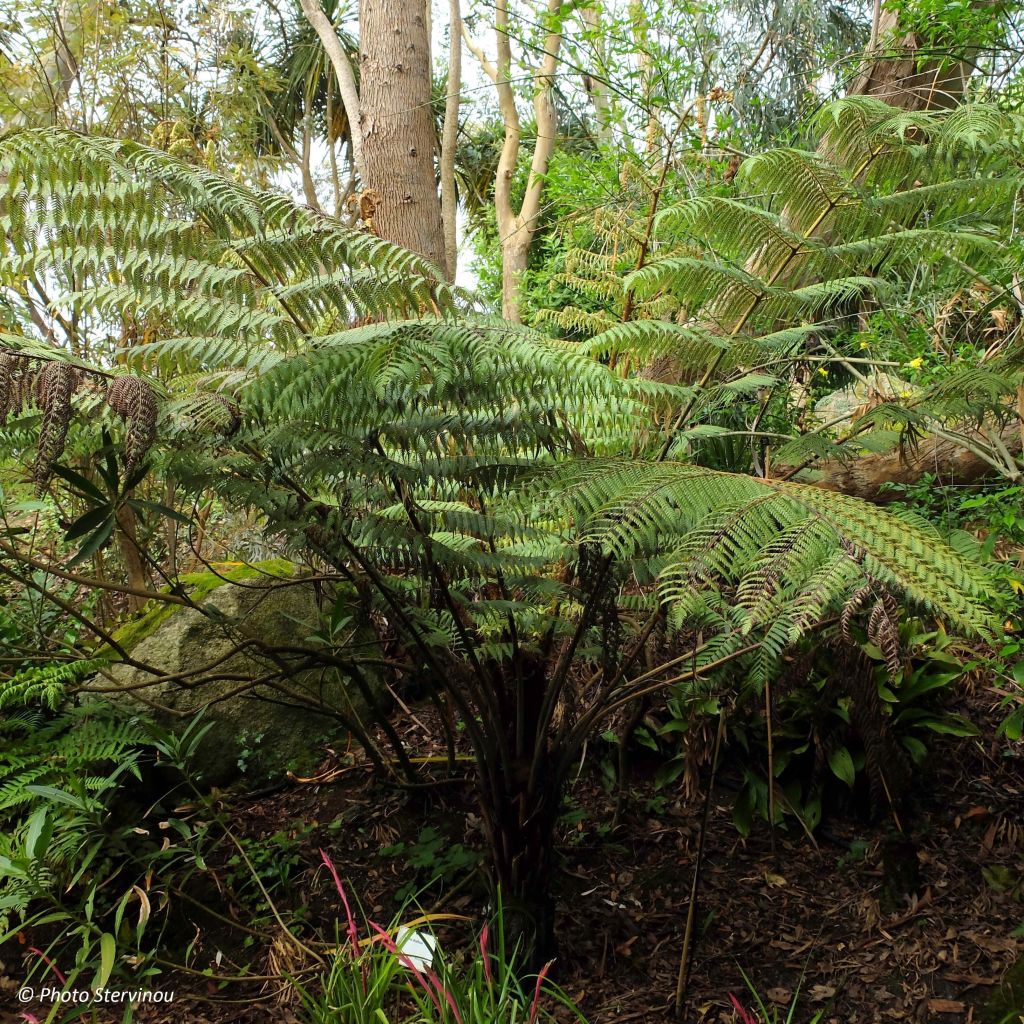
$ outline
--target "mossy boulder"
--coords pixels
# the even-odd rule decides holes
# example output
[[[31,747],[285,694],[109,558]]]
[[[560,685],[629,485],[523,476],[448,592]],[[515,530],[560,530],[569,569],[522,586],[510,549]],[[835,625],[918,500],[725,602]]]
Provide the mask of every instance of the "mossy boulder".
[[[181,726],[201,710],[208,729],[198,748],[193,766],[208,784],[224,785],[243,776],[255,782],[290,768],[302,772],[314,767],[325,742],[346,732],[332,710],[366,719],[365,703],[333,669],[293,672],[275,681],[289,692],[283,693],[267,682],[249,685],[281,671],[269,648],[306,646],[320,624],[322,596],[313,580],[303,580],[300,568],[282,559],[254,564],[220,563],[211,571],[183,576],[180,582],[196,608],[161,602],[121,628],[113,637],[135,660],[175,678],[152,683],[153,674],[131,665],[115,662],[109,672],[124,689],[123,700],[134,703],[164,726]],[[330,602],[351,600],[355,615],[355,594],[342,588],[327,595]],[[222,676],[200,683],[196,682],[208,676]]]

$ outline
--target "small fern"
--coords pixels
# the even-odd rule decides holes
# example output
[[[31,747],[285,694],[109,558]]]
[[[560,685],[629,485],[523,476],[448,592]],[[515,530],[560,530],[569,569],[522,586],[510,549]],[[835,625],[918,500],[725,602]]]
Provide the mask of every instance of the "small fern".
[[[7,679],[0,681],[0,712],[15,708],[37,705],[55,712],[63,701],[67,685],[94,674],[101,668],[109,664],[109,658],[82,658],[70,661],[52,663],[22,669]]]

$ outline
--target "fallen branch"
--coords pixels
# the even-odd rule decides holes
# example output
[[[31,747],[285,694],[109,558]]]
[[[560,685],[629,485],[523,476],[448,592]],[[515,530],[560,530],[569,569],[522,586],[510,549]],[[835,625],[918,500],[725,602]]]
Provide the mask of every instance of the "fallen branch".
[[[972,483],[994,472],[993,463],[954,440],[932,436],[911,447],[906,447],[888,453],[867,455],[847,462],[828,460],[808,468],[814,475],[808,482],[820,487],[878,503],[887,503],[899,500],[903,497],[901,490],[887,485],[912,485],[918,483],[928,474],[933,475],[938,483],[959,485]],[[1009,453],[1017,457],[1022,452],[1022,433],[1020,423],[1012,422],[996,436]],[[989,446],[992,442],[979,432],[976,437],[979,444]],[[773,475],[786,476],[786,467],[774,467]]]

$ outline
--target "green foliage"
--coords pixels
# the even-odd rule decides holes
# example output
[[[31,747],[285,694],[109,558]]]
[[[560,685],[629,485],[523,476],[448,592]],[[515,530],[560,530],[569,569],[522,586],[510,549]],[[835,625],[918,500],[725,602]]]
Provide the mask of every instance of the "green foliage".
[[[771,682],[771,734],[767,728],[765,697],[758,679],[748,676],[734,682],[735,698],[728,710],[728,734],[723,756],[726,769],[737,773],[741,782],[734,806],[734,823],[742,835],[748,835],[757,817],[781,825],[794,819],[804,831],[814,832],[827,809],[849,803],[850,794],[865,807],[888,788],[883,798],[899,801],[907,795],[898,788],[906,773],[896,765],[873,763],[881,739],[892,739],[888,757],[922,767],[938,736],[977,736],[977,727],[950,708],[958,684],[978,663],[946,633],[924,629],[920,620],[906,619],[899,627],[900,666],[892,675],[888,658],[876,645],[860,638],[865,660],[838,663],[834,647],[795,655]],[[691,686],[679,688],[667,704],[668,720],[659,728],[657,749],[665,758],[656,775],[659,786],[673,785],[701,754],[701,737],[713,732],[723,709],[721,701]],[[849,678],[852,673],[864,674],[856,683]],[[774,797],[769,794],[769,765]]]
[[[1000,480],[984,481],[967,489],[942,485],[928,473],[919,483],[911,487],[896,487],[907,507],[935,523],[955,548],[989,564],[995,584],[990,595],[991,610],[1003,623],[1003,642],[992,651],[978,651],[976,657],[978,666],[998,681],[1000,704],[1005,714],[997,732],[1012,742],[1019,740],[1024,730],[1024,663],[1019,635],[1024,617],[1024,583],[1021,578],[1020,555],[1024,541],[1020,512],[1021,487],[1005,487]]]
[[[569,765],[603,719],[641,695],[705,677],[727,666],[755,693],[800,643],[831,624],[857,625],[894,665],[895,596],[965,632],[992,634],[991,578],[982,565],[956,553],[928,523],[799,481],[694,465],[691,446],[721,437],[718,413],[782,387],[788,367],[806,345],[824,340],[863,296],[882,294],[898,272],[925,258],[978,258],[999,272],[999,241],[1016,193],[1016,121],[984,108],[914,116],[860,98],[825,108],[821,154],[779,150],[748,161],[740,176],[745,198],[711,195],[668,207],[661,215],[651,261],[625,278],[632,309],[646,318],[610,327],[584,345],[548,338],[531,329],[454,312],[454,299],[419,259],[325,221],[277,196],[258,195],[142,147],[51,132],[15,134],[0,142],[12,276],[36,268],[75,284],[75,307],[107,317],[124,310],[150,324],[150,339],[128,350],[133,367],[213,373],[232,410],[230,427],[203,429],[175,398],[162,403],[163,468],[186,495],[209,496],[258,518],[269,535],[352,583],[378,641],[399,652],[400,670],[452,703],[474,757],[497,877],[515,899],[543,899],[552,834]],[[930,394],[930,405],[964,416],[980,394],[989,406],[1007,384],[975,379]],[[375,656],[362,641],[335,647],[327,663],[357,678]],[[680,364],[674,380],[626,371],[656,355]],[[669,653],[646,669],[636,667],[655,630]],[[844,448],[819,437],[793,442],[817,453]],[[392,729],[389,739],[406,774],[414,771]],[[616,269],[597,260],[592,281]]]
[[[370,919],[360,928],[351,912],[349,898],[328,856],[322,854],[333,876],[345,910],[347,929],[333,952],[326,971],[312,985],[298,985],[305,1024],[334,1024],[340,1012],[350,1024],[526,1024],[538,1021],[574,1019],[585,1024],[583,1016],[567,995],[547,978],[550,962],[534,977],[524,972],[519,949],[507,943],[500,912],[482,931],[476,946],[467,956],[452,950],[433,930],[433,922],[443,923],[445,915],[418,917],[408,926],[401,922],[410,918],[409,904],[405,903],[386,928]]]
[[[66,688],[69,684],[93,674],[110,663],[108,657],[80,658],[63,662],[53,662],[21,669],[7,679],[0,682],[0,711],[16,708],[38,706],[54,711],[63,703]]]
[[[463,881],[466,875],[479,867],[479,855],[457,842],[453,842],[437,828],[429,826],[421,830],[416,840],[410,843],[400,842],[380,848],[381,858],[393,858],[403,861],[413,873],[412,879],[397,890],[396,898],[404,902],[418,897],[425,890],[440,882],[446,888],[452,884]]]
[[[126,776],[139,778],[144,746],[150,737],[140,724],[101,706],[64,711],[48,721],[39,714],[25,711],[3,718],[0,751],[0,819],[4,824],[0,846],[0,936],[6,938],[25,924],[58,924],[63,943],[78,942],[77,961],[81,968],[96,957],[115,913],[119,922],[133,894],[132,884],[104,887],[132,837],[131,826],[118,822],[115,812]]]
[[[893,40],[882,40],[893,46],[899,46],[902,38],[908,33],[916,37],[917,43],[924,55],[919,58],[919,64],[937,61],[947,65],[967,59],[973,54],[996,46],[1004,34],[1004,9],[999,5],[981,5],[965,0],[942,2],[935,0],[912,0],[897,4],[887,3],[882,6],[899,14]]]
[[[313,830],[308,824],[296,823],[293,827],[254,839],[239,839],[240,849],[228,858],[226,879],[229,889],[238,898],[265,910],[264,899],[266,893],[274,894],[293,883],[302,865],[301,851],[303,843],[308,840]]]

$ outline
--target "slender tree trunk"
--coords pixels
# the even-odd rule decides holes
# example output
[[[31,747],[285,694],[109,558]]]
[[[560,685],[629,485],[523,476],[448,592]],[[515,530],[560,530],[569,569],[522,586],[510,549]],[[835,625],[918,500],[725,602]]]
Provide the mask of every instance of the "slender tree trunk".
[[[502,316],[507,320],[514,323],[522,323],[521,304],[521,285],[522,277],[527,268],[530,245],[533,233],[517,225],[508,236],[502,236],[501,242],[502,258]]]
[[[611,125],[612,113],[606,77],[608,73],[605,37],[602,31],[601,20],[601,12],[596,4],[586,4],[580,8],[580,16],[592,49],[592,57],[595,67],[596,74],[584,76],[584,85],[593,104],[596,123],[598,140],[604,145],[611,145],[613,141]]]
[[[428,33],[424,5],[406,0],[360,0],[360,125],[365,166],[364,187],[372,200],[372,221],[376,233],[444,266],[445,253],[440,204],[434,170],[435,131],[431,109],[431,76]]]
[[[316,32],[336,74],[341,98],[349,124],[352,163],[359,178],[365,182],[365,172],[359,110],[359,97],[353,69],[333,25],[316,0],[300,0],[303,13]]]
[[[125,565],[129,586],[137,590],[151,590],[149,574],[139,548],[136,517],[131,508],[122,504],[115,513],[116,527],[115,531],[121,555]],[[144,606],[147,599],[134,595],[128,595],[128,606],[133,611],[140,611]]]
[[[457,196],[455,180],[455,163],[458,135],[458,126],[462,72],[462,27],[460,0],[449,0],[449,35],[450,43],[446,101],[440,162],[441,196],[446,272],[449,281],[454,281],[457,271]]]
[[[304,96],[304,106],[302,148],[300,160],[300,167],[305,198],[308,205],[318,212],[323,213],[316,191],[311,168],[312,124],[312,111],[310,110],[309,95]]]
[[[521,320],[520,286],[522,274],[526,267],[529,249],[540,220],[540,202],[543,183],[556,142],[557,118],[552,99],[552,92],[562,41],[562,0],[547,0],[545,20],[547,26],[542,61],[533,76],[533,101],[536,130],[536,141],[532,155],[526,191],[518,213],[512,204],[512,185],[518,162],[521,138],[521,126],[512,85],[512,60],[508,0],[495,0],[496,62],[492,65],[479,45],[466,33],[466,42],[495,86],[504,128],[504,137],[495,179],[495,213],[503,260],[503,283],[502,304],[503,316],[514,323]]]

